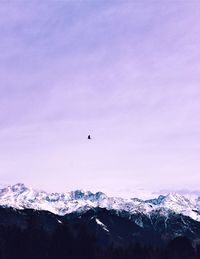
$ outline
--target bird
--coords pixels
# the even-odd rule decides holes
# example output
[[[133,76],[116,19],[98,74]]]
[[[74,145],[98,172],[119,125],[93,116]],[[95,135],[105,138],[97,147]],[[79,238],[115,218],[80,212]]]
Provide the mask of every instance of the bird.
[[[91,140],[91,136],[89,134],[87,138],[89,139],[87,140]]]

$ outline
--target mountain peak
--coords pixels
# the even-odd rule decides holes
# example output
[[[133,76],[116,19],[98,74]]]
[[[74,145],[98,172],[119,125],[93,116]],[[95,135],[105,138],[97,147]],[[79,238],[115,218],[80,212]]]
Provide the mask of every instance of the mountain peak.
[[[23,190],[28,188],[22,183],[18,183],[16,184],[8,186],[14,191]]]
[[[145,201],[146,203],[150,203],[154,205],[160,205],[166,197],[167,196],[161,195],[160,194],[158,198],[157,198],[146,200]]]
[[[106,198],[107,197],[104,193],[99,191],[100,192],[93,193],[89,191],[81,190],[76,190],[71,192],[71,197],[76,200],[87,199],[93,201]]]

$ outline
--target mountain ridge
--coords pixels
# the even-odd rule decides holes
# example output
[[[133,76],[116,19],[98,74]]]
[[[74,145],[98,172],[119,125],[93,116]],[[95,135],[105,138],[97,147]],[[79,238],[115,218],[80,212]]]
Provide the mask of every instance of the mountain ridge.
[[[117,197],[110,197],[100,191],[95,193],[88,191],[79,190],[68,192],[56,193],[51,193],[26,187],[22,182],[14,185],[10,185],[4,188],[0,189],[0,206],[5,207],[10,207],[18,209],[23,209],[28,208],[38,210],[46,210],[58,215],[63,215],[75,212],[83,212],[91,209],[92,208],[105,208],[109,210],[115,210],[120,212],[124,211],[132,215],[140,213],[149,216],[156,212],[163,216],[168,217],[169,213],[173,212],[177,214],[181,214],[189,217],[196,221],[200,221],[200,197],[197,196],[189,198],[183,195],[181,195],[175,192],[164,195],[160,195],[153,199],[144,200],[137,198],[131,198],[129,199]]]

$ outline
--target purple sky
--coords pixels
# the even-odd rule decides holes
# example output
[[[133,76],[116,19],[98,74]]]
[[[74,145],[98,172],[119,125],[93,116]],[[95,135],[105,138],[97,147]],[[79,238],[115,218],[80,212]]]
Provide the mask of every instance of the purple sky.
[[[180,189],[185,188],[192,190],[198,189],[200,182],[200,13],[200,1],[91,1],[36,1],[11,1],[0,2],[0,168],[0,183],[23,182],[28,185],[48,190],[59,191],[81,188],[93,190],[101,190],[113,195],[133,195],[138,190]],[[90,133],[93,139],[89,142],[86,135]]]

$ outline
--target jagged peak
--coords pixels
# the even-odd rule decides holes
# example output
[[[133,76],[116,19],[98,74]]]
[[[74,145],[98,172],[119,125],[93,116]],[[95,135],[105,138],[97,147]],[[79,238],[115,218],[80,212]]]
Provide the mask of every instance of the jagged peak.
[[[189,199],[185,197],[186,196],[180,194],[176,192],[170,192],[170,193],[166,195],[165,200],[166,201],[181,202],[185,201],[183,202],[188,202],[189,200]]]
[[[75,199],[87,199],[91,200],[92,198],[92,200],[96,199],[105,198],[107,197],[104,193],[99,191],[95,193],[93,193],[93,192],[80,189],[81,190],[76,190],[71,192],[71,197]]]
[[[17,183],[13,185],[11,185],[9,186],[13,189],[22,189],[27,188],[24,183]]]
[[[151,199],[145,200],[145,203],[150,203],[156,205],[160,205],[166,197],[167,196],[161,195],[159,195],[158,198]]]
[[[21,183],[17,183],[13,185],[9,185],[1,189],[1,192],[7,192],[5,191],[10,192],[8,191],[12,192],[16,193],[16,192],[20,193],[26,191],[24,190],[28,190],[28,188],[24,185],[26,184]]]

